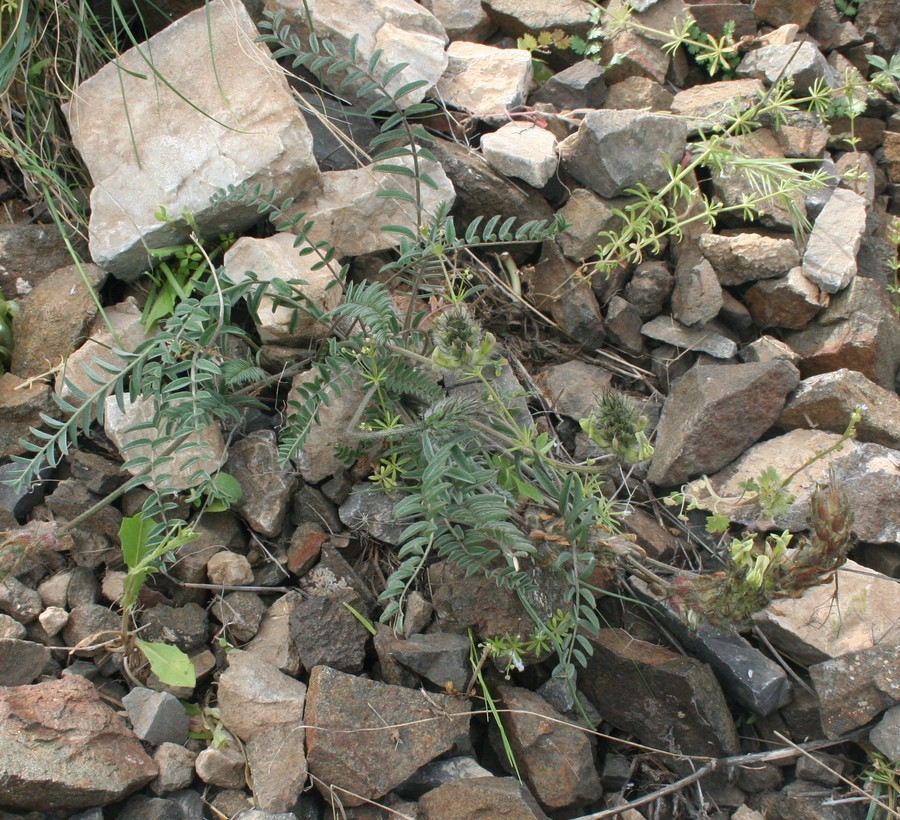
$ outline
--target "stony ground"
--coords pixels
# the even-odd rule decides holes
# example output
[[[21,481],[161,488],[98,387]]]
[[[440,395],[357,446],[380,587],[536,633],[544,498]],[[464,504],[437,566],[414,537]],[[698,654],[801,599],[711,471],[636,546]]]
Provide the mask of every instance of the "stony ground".
[[[718,34],[729,19],[741,44],[734,76],[710,78],[681,51],[674,58],[652,37],[625,30],[602,45],[606,69],[559,48],[542,55],[556,75],[543,78],[515,38],[544,31],[587,37],[591,6],[582,0],[424,0],[382,4],[311,2],[317,32],[346,50],[350,18],[364,61],[378,48],[424,83],[409,99],[440,99],[444,112],[425,123],[438,136],[423,211],[447,202],[460,227],[498,213],[529,221],[564,216],[569,226],[555,238],[469,259],[475,278],[488,286],[474,309],[505,358],[503,389],[522,388],[536,424],[579,464],[599,453],[579,425],[610,386],[627,392],[647,419],[653,457],[622,468],[606,489],[615,493],[625,536],[608,542],[623,559],[590,580],[613,593],[598,603],[602,626],[576,682],[591,730],[544,652],[508,667],[481,656],[485,690],[474,683],[483,639],[532,631],[516,595],[441,559],[407,601],[402,635],[378,622],[386,576],[395,568],[400,531],[392,498],[365,491],[371,463],[342,464],[339,446],[350,442],[362,391],[350,389],[323,412],[302,453],[286,468],[278,457],[287,393],[309,378],[300,365],[330,329],[275,310],[246,321],[272,379],[259,409],[233,429],[209,428],[204,454],[242,486],[240,501],[192,521],[198,538],[175,549],[140,592],[131,637],[180,647],[195,667],[196,686],[166,684],[118,640],[126,578],[120,535],[123,519],[139,511],[148,491],[132,488],[83,520],[77,518],[126,482],[121,467],[135,421],[153,417],[139,402],[119,414],[114,398],[82,443],[26,492],[0,487],[0,818],[584,818],[607,817],[864,818],[900,816],[900,529],[896,501],[900,492],[900,336],[895,299],[900,203],[900,91],[869,89],[850,136],[848,120],[821,121],[801,111],[735,139],[743,158],[812,160],[828,184],[793,199],[813,228],[798,242],[783,202],[765,201],[751,221],[724,217],[605,275],[591,274],[599,233],[617,229],[634,185],[664,186],[668,167],[686,167],[727,105],[754,106],[786,75],[798,90],[838,84],[848,67],[870,72],[869,55],[889,60],[900,46],[895,4],[889,0],[726,3],[634,2],[640,24],[663,28],[690,9],[703,30]],[[176,88],[191,88],[204,114],[142,81],[136,52],[84,82],[67,113],[73,139],[93,179],[89,241],[75,242],[85,262],[80,271],[39,205],[24,199],[14,172],[2,183],[6,220],[0,227],[0,289],[19,305],[8,372],[0,377],[0,475],[12,476],[22,437],[56,411],[52,390],[73,402],[92,385],[78,363],[124,367],[89,289],[99,293],[121,349],[133,350],[146,339],[147,247],[165,247],[183,234],[182,208],[189,208],[202,232],[240,234],[221,264],[231,277],[304,278],[319,309],[333,309],[343,296],[283,235],[262,228],[255,210],[232,201],[212,210],[209,197],[223,185],[265,183],[316,222],[310,238],[335,245],[355,281],[376,278],[399,244],[382,224],[418,226],[408,212],[376,194],[387,177],[348,152],[312,110],[323,111],[360,146],[369,146],[378,128],[356,108],[290,88],[254,39],[261,8],[217,0],[156,36],[153,61]],[[706,531],[707,512],[722,515],[740,528],[807,533],[816,487],[840,486],[852,514],[852,551],[833,578],[772,602],[737,631],[726,624],[686,625],[687,601],[700,597],[712,613],[724,596],[727,541]],[[791,476],[793,498],[765,522],[738,486],[770,469]],[[695,190],[728,205],[753,192],[733,167],[703,170]],[[705,590],[661,597],[648,571],[713,573]],[[192,518],[186,478],[195,452],[180,455],[172,480],[179,516]],[[552,522],[523,506],[529,537],[559,550]],[[565,592],[536,568],[550,613]],[[300,2],[268,2],[302,30]],[[661,503],[682,487],[694,510]],[[842,439],[855,407],[866,407],[851,439]],[[488,696],[501,711],[503,734],[488,713]]]

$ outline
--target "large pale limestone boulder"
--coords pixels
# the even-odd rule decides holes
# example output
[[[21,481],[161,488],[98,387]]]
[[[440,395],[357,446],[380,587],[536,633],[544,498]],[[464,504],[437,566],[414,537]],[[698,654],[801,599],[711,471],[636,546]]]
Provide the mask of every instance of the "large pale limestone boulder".
[[[442,202],[451,206],[456,196],[453,186],[439,163],[421,160],[420,172],[429,176],[437,187],[433,188],[423,182],[420,187],[422,206],[421,214],[411,203],[378,194],[388,190],[401,190],[415,197],[415,181],[407,176],[375,170],[372,165],[353,170],[327,172],[320,175],[318,183],[296,200],[290,215],[302,212],[314,223],[308,237],[312,242],[324,241],[337,247],[341,254],[356,256],[396,247],[399,243],[397,234],[380,230],[383,225],[402,225],[417,233],[419,225],[428,221]],[[413,168],[411,158],[405,157],[389,163]]]
[[[380,78],[393,67],[402,63],[409,65],[397,75],[390,78],[386,87],[391,94],[409,82],[424,80],[425,84],[402,98],[403,105],[420,102],[446,69],[447,61],[445,50],[448,40],[447,34],[438,18],[414,0],[266,0],[266,10],[276,13],[284,11],[284,20],[304,44],[308,41],[310,20],[318,37],[331,43],[339,57],[349,59],[351,39],[356,36],[356,65],[365,71],[376,51],[382,52],[374,73]],[[342,96],[353,95],[354,86],[341,86],[345,73],[336,72],[323,76],[324,83]]]
[[[277,278],[285,282],[300,280],[306,284],[296,286],[296,297],[306,299],[315,310],[326,312],[337,307],[344,291],[333,271],[326,266],[313,270],[314,266],[322,260],[315,253],[301,256],[293,244],[296,238],[293,234],[280,233],[264,239],[243,237],[225,254],[224,269],[231,280],[236,283],[246,280],[248,271],[254,273],[260,281],[270,282]],[[257,311],[257,329],[263,342],[294,347],[304,341],[328,337],[329,327],[316,319],[312,313],[283,306],[275,306],[271,296],[263,296]]]
[[[133,279],[149,266],[147,250],[185,242],[187,231],[181,212],[189,208],[204,235],[244,229],[259,219],[256,208],[229,201],[213,211],[209,198],[220,188],[245,183],[276,191],[276,199],[298,194],[318,175],[309,131],[284,78],[266,49],[254,42],[258,33],[240,0],[213,0],[204,8],[186,15],[147,42],[133,48],[77,87],[66,112],[74,144],[81,154],[95,184],[91,196],[90,251],[96,263],[120,278]],[[161,222],[154,216],[163,206],[173,222]]]

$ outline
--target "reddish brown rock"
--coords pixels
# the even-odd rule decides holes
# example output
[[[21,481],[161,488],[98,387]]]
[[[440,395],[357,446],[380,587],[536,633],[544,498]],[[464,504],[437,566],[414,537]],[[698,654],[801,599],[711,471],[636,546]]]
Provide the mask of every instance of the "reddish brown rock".
[[[429,792],[420,799],[418,805],[420,820],[498,820],[547,820],[547,816],[524,786],[512,778],[481,777],[448,782]]]
[[[786,360],[730,365],[696,366],[676,381],[664,406],[658,429],[656,448],[647,479],[658,486],[678,486],[695,475],[720,469],[739,456],[771,427],[782,410],[786,397],[796,386],[799,380],[797,369]]]
[[[319,665],[311,672],[305,715],[308,766],[317,787],[327,800],[333,794],[346,806],[359,806],[368,799],[377,799],[407,779],[422,766],[468,739],[469,705],[467,700],[439,694],[430,694],[361,678]]]
[[[818,286],[805,276],[801,267],[797,266],[793,268],[783,277],[758,282],[747,290],[744,296],[744,300],[754,321],[761,328],[777,327],[796,330],[803,329],[827,303],[829,297],[821,292]]]
[[[790,396],[778,421],[778,426],[785,430],[810,427],[841,434],[846,428],[855,406],[865,406],[863,418],[857,425],[857,440],[876,443],[900,451],[900,399],[895,392],[884,389],[855,370],[842,369],[804,379]]]
[[[586,734],[579,729],[565,722],[565,718],[538,695],[528,690],[511,686],[500,686],[497,690],[507,711],[502,717],[520,772],[531,792],[545,808],[552,811],[576,804],[598,800],[602,793],[602,788],[593,760],[591,744]]]
[[[85,678],[73,676],[41,684],[0,689],[0,800],[5,807],[41,811],[102,806],[121,799],[145,785],[157,775],[157,768],[136,737],[114,711],[102,702],[94,687]]]
[[[856,370],[886,389],[893,389],[895,376],[900,360],[900,327],[884,288],[877,281],[856,276],[844,291],[832,297],[831,302],[806,329],[786,335],[785,340],[801,358],[801,371],[805,377],[844,368]]]

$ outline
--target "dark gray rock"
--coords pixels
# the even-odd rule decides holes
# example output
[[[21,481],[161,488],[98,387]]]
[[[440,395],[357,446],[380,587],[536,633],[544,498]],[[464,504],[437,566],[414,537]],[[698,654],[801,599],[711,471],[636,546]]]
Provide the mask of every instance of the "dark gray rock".
[[[74,647],[84,642],[94,649],[79,650],[74,653],[76,656],[83,657],[99,658],[106,652],[102,644],[118,635],[121,629],[121,617],[106,607],[96,604],[86,604],[72,609],[68,621],[61,633],[67,647]]]
[[[176,645],[186,652],[205,647],[209,634],[208,616],[206,610],[196,604],[190,603],[183,606],[177,607],[158,605],[141,613],[139,619],[142,629],[141,636],[145,640]]]
[[[170,742],[162,742],[154,753],[153,758],[159,770],[157,778],[151,782],[150,789],[157,795],[162,796],[188,787],[194,779],[196,753],[186,748],[182,745]]]
[[[158,692],[144,688],[136,688],[123,698],[123,704],[127,709],[129,718],[135,733],[140,739],[154,746],[164,743],[183,744],[188,740],[189,720],[184,708],[177,698],[167,692]]]
[[[677,165],[684,152],[687,133],[686,126],[680,121],[645,112],[600,110],[588,113],[582,121],[576,134],[561,143],[560,151],[565,167],[577,179],[603,197],[615,197],[624,194],[628,189],[644,183],[651,191],[662,187],[668,179],[664,158]]]
[[[728,359],[737,354],[737,344],[725,335],[715,323],[702,327],[688,328],[668,316],[658,316],[642,326],[641,333],[649,338],[666,343],[680,349],[707,353],[717,358]]]
[[[211,614],[222,624],[226,632],[235,643],[244,644],[251,640],[258,632],[267,607],[258,594],[247,591],[238,591],[230,593],[214,601],[210,609]]]
[[[769,715],[789,702],[792,696],[792,688],[784,670],[733,630],[717,627],[703,621],[696,630],[689,628],[667,602],[651,595],[643,582],[634,579],[633,584],[638,595],[652,605],[656,614],[664,619],[666,626],[692,656],[709,664],[726,692],[741,705],[757,715]]]
[[[642,319],[647,320],[660,314],[674,287],[674,277],[664,262],[656,261],[648,261],[640,264],[635,268],[634,272],[625,289],[625,297],[637,310]]]
[[[900,645],[887,644],[844,655],[811,666],[809,670],[812,682],[821,704],[822,725],[828,738],[833,738],[866,724],[900,702]]]
[[[397,639],[389,650],[397,661],[441,689],[449,682],[453,683],[458,691],[463,691],[471,674],[471,668],[469,664],[469,639],[465,636],[457,634],[433,633],[412,635],[407,639]]]
[[[664,406],[657,433],[656,447],[647,480],[660,486],[680,485],[691,477],[720,469],[736,458],[761,437],[777,420],[788,394],[799,383],[799,374],[794,366],[783,360],[726,366],[722,365],[696,366],[675,382]]]
[[[547,816],[541,809],[526,787],[513,778],[484,777],[461,780],[444,784],[424,795],[418,804],[420,820],[469,820],[473,818],[502,817],[506,820],[547,820]]]
[[[23,624],[27,624],[35,620],[43,608],[42,601],[39,594],[22,583],[14,577],[9,577],[0,582],[0,611],[9,615],[17,621]]]
[[[530,101],[532,105],[536,103],[550,103],[558,111],[589,108],[599,109],[603,106],[607,91],[603,68],[592,60],[583,60],[557,73],[545,82],[538,91],[533,94]]]
[[[45,668],[51,657],[49,648],[40,643],[24,640],[1,638],[0,643],[0,686],[19,686],[33,683]]]
[[[665,648],[637,640],[621,629],[601,629],[597,638],[593,638],[594,652],[579,679],[581,687],[603,718],[618,728],[632,733],[643,743],[681,753],[720,757],[737,753],[739,746],[737,734],[723,694],[709,667],[695,660],[676,654]]]
[[[787,334],[784,340],[801,358],[800,370],[805,377],[845,368],[858,371],[887,390],[893,390],[895,377],[900,361],[900,329],[890,301],[883,287],[874,280],[856,276],[844,290],[833,297],[830,302],[805,329]]]
[[[250,528],[264,536],[273,537],[279,534],[289,511],[291,499],[297,485],[297,480],[293,472],[279,468],[278,450],[274,432],[263,430],[255,433],[231,446],[225,468],[231,474],[240,482],[243,493],[241,497],[232,508],[245,520]]]
[[[291,634],[304,669],[310,670],[319,665],[326,665],[344,672],[357,673],[362,671],[365,657],[365,648],[370,634],[355,616],[344,606],[345,601],[358,611],[365,608],[358,595],[351,589],[339,589],[327,595],[312,595],[298,604],[291,615]]]
[[[598,800],[603,790],[594,763],[592,746],[588,736],[577,727],[567,724],[564,717],[538,695],[524,688],[502,685],[496,689],[507,711],[502,718],[519,770],[531,793],[548,812]],[[506,759],[496,734],[491,738],[500,760]]]

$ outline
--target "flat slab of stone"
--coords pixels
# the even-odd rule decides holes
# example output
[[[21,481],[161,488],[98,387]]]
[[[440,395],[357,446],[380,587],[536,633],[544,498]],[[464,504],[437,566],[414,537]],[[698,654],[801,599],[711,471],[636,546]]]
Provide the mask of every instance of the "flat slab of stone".
[[[255,42],[258,31],[239,0],[214,0],[205,7],[188,14],[140,46],[131,48],[76,88],[66,113],[73,140],[95,183],[91,195],[90,250],[96,264],[121,278],[134,279],[149,266],[147,249],[183,243],[190,230],[180,215],[186,206],[205,235],[243,229],[259,219],[256,207],[227,202],[213,211],[209,197],[221,188],[242,183],[275,191],[278,200],[301,192],[317,175],[310,133],[284,78],[265,47]],[[162,206],[175,224],[161,222],[154,216]]]
[[[121,718],[103,702],[91,683],[78,675],[45,683],[0,689],[0,778],[3,807],[43,812],[101,806],[120,800],[145,785],[157,775],[157,767]]]
[[[649,338],[669,344],[681,349],[707,353],[715,358],[728,359],[737,354],[737,344],[711,327],[697,327],[689,328],[667,316],[659,316],[642,325],[641,333]]]
[[[856,258],[865,229],[867,216],[866,199],[846,188],[837,188],[814,223],[803,258],[802,266],[804,275],[816,284],[826,293],[835,293],[846,287],[857,272]]]
[[[773,644],[790,657],[804,664],[817,663],[846,654],[889,644],[900,644],[900,589],[895,581],[848,559],[836,575],[837,585],[830,583],[810,588],[798,598],[787,598],[774,601],[754,616],[754,621]]]
[[[641,742],[673,752],[719,757],[736,753],[739,746],[737,735],[724,695],[708,666],[693,659],[677,654],[666,648],[635,639],[623,629],[601,629],[597,637],[591,639],[595,649],[585,670],[579,674],[579,685],[604,719],[621,729],[635,735]]]

